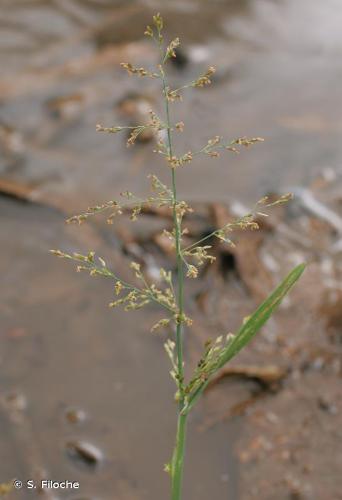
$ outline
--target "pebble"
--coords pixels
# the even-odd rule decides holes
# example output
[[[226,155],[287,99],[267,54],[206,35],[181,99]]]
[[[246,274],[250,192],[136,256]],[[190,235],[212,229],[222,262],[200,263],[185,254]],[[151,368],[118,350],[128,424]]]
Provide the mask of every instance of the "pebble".
[[[103,460],[103,453],[95,446],[90,443],[84,441],[80,441],[70,441],[66,444],[66,448],[67,456],[73,461],[79,464],[87,467],[93,469],[97,468]]]
[[[84,422],[86,419],[86,414],[82,409],[74,408],[68,408],[65,413],[65,417],[68,422],[72,424],[78,424]]]

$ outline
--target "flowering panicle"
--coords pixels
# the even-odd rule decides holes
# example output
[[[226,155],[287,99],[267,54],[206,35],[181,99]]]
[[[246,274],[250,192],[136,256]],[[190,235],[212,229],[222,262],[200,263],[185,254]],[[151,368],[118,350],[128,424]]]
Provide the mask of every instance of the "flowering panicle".
[[[205,146],[199,150],[194,152],[190,151],[181,156],[174,155],[170,156],[168,151],[163,150],[160,148],[159,152],[165,155],[168,163],[171,168],[176,168],[191,162],[196,155],[205,154],[212,158],[218,158],[220,155],[219,150],[227,150],[235,153],[239,153],[238,147],[249,147],[259,142],[263,142],[263,139],[259,137],[255,138],[247,138],[245,137],[234,140],[224,144],[222,136],[216,136],[208,140]],[[184,126],[183,121],[175,125],[177,130],[183,131]]]
[[[151,299],[148,294],[141,291],[130,290],[120,298],[110,303],[109,306],[111,308],[119,306],[123,306],[125,311],[136,310],[140,309],[151,302]]]
[[[161,278],[166,285],[163,289],[158,288],[155,283],[149,284],[144,276],[139,263],[132,262],[130,266],[134,273],[136,278],[142,282],[144,287],[142,291],[146,294],[153,300],[161,305],[174,315],[178,315],[178,308],[174,292],[172,281],[172,277],[171,272],[166,272],[163,268],[160,270],[160,274]]]
[[[187,267],[187,271],[186,276],[190,278],[194,278],[194,279],[198,277],[199,272],[197,267],[191,264],[189,264],[186,262],[185,262]]]
[[[158,288],[155,284],[151,284],[150,289],[152,295],[156,300],[158,302],[175,315],[179,314],[178,313],[178,308],[174,294],[173,289],[168,287],[162,290]]]
[[[150,331],[153,332],[162,328],[168,327],[171,321],[171,318],[163,318],[153,325]]]
[[[163,20],[160,14],[156,14],[151,25],[146,28],[145,34],[157,43],[161,58],[155,72],[125,62],[120,65],[131,75],[161,79],[165,108],[165,122],[151,109],[145,123],[128,126],[106,127],[100,124],[96,126],[96,131],[114,134],[124,131],[128,133],[127,146],[133,145],[142,133],[148,129],[156,136],[156,152],[163,156],[171,171],[172,187],[168,187],[155,175],[149,175],[152,194],[143,200],[129,191],[120,192],[121,201],[111,200],[103,204],[90,207],[83,213],[70,217],[67,222],[80,224],[93,215],[106,212],[108,224],[112,224],[116,216],[128,213],[131,220],[135,221],[145,208],[151,206],[168,208],[172,213],[173,229],[163,231],[163,235],[171,240],[177,259],[177,286],[175,291],[172,272],[161,267],[159,280],[154,283],[145,275],[140,262],[131,262],[130,267],[134,275],[132,284],[122,279],[112,271],[101,257],[96,257],[92,251],[85,255],[74,252],[69,254],[60,250],[51,250],[56,256],[74,261],[78,272],[85,271],[92,276],[102,276],[111,278],[113,282],[113,299],[108,306],[113,307],[122,306],[125,311],[137,310],[154,303],[164,310],[165,315],[152,326],[153,331],[174,325],[175,341],[170,339],[164,345],[171,362],[171,375],[178,388],[176,396],[179,408],[179,422],[175,453],[167,469],[171,474],[173,486],[172,498],[179,499],[183,447],[182,442],[182,417],[186,416],[206,386],[210,377],[245,346],[268,319],[285,295],[302,273],[305,266],[297,266],[252,315],[243,322],[235,337],[231,334],[207,342],[202,356],[190,381],[186,384],[184,376],[183,345],[183,326],[192,326],[192,320],[186,313],[184,303],[184,273],[189,279],[198,277],[201,266],[215,261],[215,256],[210,253],[212,246],[204,243],[211,237],[235,246],[230,236],[234,230],[255,230],[259,228],[259,218],[267,216],[267,208],[287,202],[292,198],[291,194],[282,195],[276,200],[265,197],[258,201],[249,213],[225,224],[188,246],[184,245],[184,237],[189,231],[183,227],[183,218],[194,210],[177,196],[176,169],[192,162],[195,155],[204,154],[212,158],[218,157],[221,149],[237,153],[242,149],[264,141],[259,137],[241,137],[228,142],[218,135],[212,138],[198,151],[179,154],[173,149],[172,132],[182,132],[185,124],[181,121],[173,123],[170,118],[169,103],[182,99],[182,91],[188,88],[203,88],[211,83],[216,68],[211,66],[197,78],[185,85],[173,90],[168,84],[164,68],[167,61],[177,56],[177,50],[180,44],[179,38],[174,39],[165,47],[162,33]]]
[[[166,206],[170,206],[173,201],[173,195],[172,191],[168,186],[161,182],[159,178],[155,174],[151,174],[147,177],[150,179],[151,187],[152,192],[156,195],[148,198],[149,203],[153,203],[159,207]]]
[[[98,124],[96,126],[96,131],[99,132],[114,133],[114,134],[122,131],[123,130],[127,129],[128,127],[119,126],[107,127],[102,126],[104,125]]]
[[[167,127],[153,110],[149,110],[149,118],[146,124],[140,124],[132,126],[120,126],[106,127],[100,124],[96,124],[96,131],[99,132],[113,133],[114,134],[123,131],[129,131],[129,136],[127,142],[127,146],[130,146],[134,144],[139,136],[144,133],[147,129],[154,131],[156,134],[162,130],[166,129]]]
[[[266,140],[262,137],[240,137],[237,139],[233,139],[235,140],[231,142],[230,147],[227,144],[226,148],[235,153],[239,153],[238,149],[234,148],[234,146],[243,146],[246,148],[248,148],[259,142],[263,142]]]
[[[161,17],[160,13],[157,13],[157,14],[153,16],[153,22],[155,27],[156,27],[158,34],[158,42],[161,43],[163,42],[163,38],[161,34],[164,24],[162,16]]]
[[[184,201],[177,201],[174,206],[175,210],[175,212],[178,222],[181,223],[183,218],[184,217],[186,213],[192,213],[194,210]],[[182,239],[182,235],[187,233],[182,231],[181,232],[179,236],[181,242]]]
[[[165,57],[164,58],[164,62],[165,62],[170,58],[176,58],[176,52],[175,50],[179,47],[180,43],[180,39],[178,37],[173,40],[170,43],[166,49]]]
[[[164,156],[168,156],[169,153],[168,148],[165,143],[162,137],[159,137],[157,144],[157,147],[152,151],[155,153],[157,153]]]
[[[164,237],[171,241],[171,246],[174,250],[176,247],[176,232],[174,227],[171,231],[167,230],[168,229],[163,229],[162,234]],[[189,234],[189,229],[185,228],[181,231],[180,238],[180,242],[182,242],[183,236]],[[184,214],[183,210],[180,215],[177,217],[182,217]],[[192,210],[189,206],[188,211],[191,212]]]
[[[230,234],[235,230],[239,229],[242,230],[259,230],[259,225],[256,219],[259,214],[255,212],[251,212],[239,218],[232,222],[227,223],[226,225],[216,231],[215,232],[214,236],[220,240],[227,243],[232,247],[235,247],[235,243],[229,238]]]
[[[145,130],[150,129],[157,133],[167,128],[167,127],[160,119],[156,113],[152,109],[149,112],[149,119],[147,123],[143,125],[139,125],[134,127],[128,127],[131,128],[131,132],[127,141],[127,146],[131,146],[135,143],[137,139]]]
[[[88,207],[86,211],[78,215],[74,215],[66,220],[67,223],[76,223],[81,224],[86,221],[89,217],[105,211],[111,208],[112,212],[112,218],[116,215],[120,215],[123,213],[121,204],[114,200],[111,200],[103,204],[90,207]]]
[[[189,88],[198,88],[206,86],[211,84],[211,78],[216,70],[213,66],[210,66],[205,73],[201,75],[196,79],[187,84],[175,89],[172,89],[167,85],[164,91],[164,95],[169,102],[182,101],[182,91]]]
[[[148,125],[156,131],[160,131],[165,129],[168,127],[167,126],[152,109],[149,112],[149,120]]]
[[[176,344],[170,339],[169,339],[165,342],[164,347],[169,358],[171,362],[172,370],[171,368],[170,374],[178,387],[179,384],[179,377],[177,361],[177,357],[175,352],[175,348]]]
[[[142,200],[136,197],[130,192],[130,203],[123,203],[116,201],[112,200],[103,204],[88,208],[86,212],[71,217],[66,220],[67,223],[76,223],[81,224],[85,221],[91,216],[101,213],[107,210],[111,210],[111,213],[107,217],[107,224],[113,224],[113,220],[117,215],[122,215],[129,207],[131,212],[130,219],[133,221],[137,220],[137,216],[141,213],[143,204],[150,202],[147,200]],[[127,197],[127,192],[121,194],[121,196]]]
[[[145,125],[140,125],[132,129],[126,143],[127,147],[134,145],[138,137],[146,130],[147,126]]]
[[[208,251],[212,248],[209,244],[204,246],[198,246],[192,247],[188,250],[183,250],[182,254],[185,264],[187,267],[187,277],[194,278],[198,277],[198,267],[203,266],[205,262],[212,263],[216,260],[215,256],[209,254]],[[186,257],[193,259],[196,263],[196,266],[192,264],[188,264]]]
[[[205,73],[201,75],[189,85],[192,87],[203,87],[207,85],[211,84],[211,79],[213,75],[216,71],[215,67],[211,66],[210,66]]]
[[[208,255],[206,251],[211,247],[209,246],[200,246],[200,244],[211,238],[215,237],[233,248],[237,245],[231,240],[231,233],[235,230],[258,230],[259,228],[258,218],[263,217],[268,217],[267,213],[260,211],[260,207],[269,208],[286,203],[293,198],[292,193],[287,193],[272,201],[266,196],[259,200],[255,205],[252,211],[234,220],[229,222],[220,228],[216,229],[204,237],[183,249],[182,250],[182,255],[185,262],[187,264],[184,257],[196,257],[198,265],[202,265],[205,259],[210,263],[214,262],[215,258],[214,256]],[[192,268],[188,269],[188,277],[197,277],[196,271]]]
[[[114,274],[107,266],[105,261],[101,257],[97,257],[99,264],[96,262],[95,253],[91,251],[86,255],[80,254],[75,252],[71,254],[69,254],[60,250],[50,250],[50,252],[60,258],[63,258],[75,261],[78,264],[76,268],[77,272],[86,271],[92,276],[97,276],[95,275],[110,277],[117,279]]]
[[[220,136],[216,136],[213,138],[209,139],[206,145],[198,151],[195,152],[196,155],[203,153],[213,158],[219,157],[219,153],[218,150],[227,150],[239,154],[239,150],[238,147],[245,147],[247,148],[257,143],[265,141],[260,137],[250,138],[244,137],[236,139],[227,143],[223,142],[223,138]]]
[[[130,75],[136,75],[142,77],[160,78],[160,77],[159,73],[150,72],[144,68],[140,67],[140,68],[135,67],[130,63],[126,63],[122,62],[124,63],[120,63],[121,67],[125,69],[128,73]]]
[[[221,138],[220,136],[216,136],[213,138],[208,140],[207,145],[200,151],[211,157],[218,157],[219,155],[219,153],[218,152],[214,150],[216,145],[220,144]]]
[[[152,30],[151,26],[147,26],[145,31],[144,34],[145,36],[149,36],[149,37],[153,38],[154,34],[153,29]]]
[[[147,26],[145,31],[144,33],[145,35],[151,37],[160,47],[163,42],[163,36],[161,32],[162,32],[163,26],[163,19],[159,13],[153,16],[153,27],[149,26]]]
[[[139,263],[132,262],[130,267],[134,271],[135,277],[142,281],[144,287],[140,288],[121,279],[112,271],[108,268],[105,261],[100,257],[95,258],[95,252],[90,252],[86,255],[75,253],[69,254],[60,250],[51,250],[51,252],[58,257],[67,259],[77,262],[76,272],[87,271],[92,276],[103,276],[115,279],[114,291],[116,296],[122,296],[109,304],[112,308],[123,304],[125,311],[139,309],[152,302],[154,302],[165,308],[176,318],[179,313],[173,290],[171,272],[167,272],[163,269],[160,271],[162,278],[167,285],[164,290],[157,288],[155,284],[149,285],[144,277]]]
[[[208,252],[212,246],[201,244],[207,239],[213,236],[234,246],[229,236],[234,229],[258,229],[257,217],[267,215],[261,211],[261,207],[265,208],[288,201],[291,195],[285,195],[272,202],[266,197],[258,202],[253,211],[234,221],[230,222],[188,247],[182,249],[182,238],[188,231],[182,227],[183,216],[194,211],[186,202],[176,199],[174,189],[167,186],[155,175],[150,175],[152,195],[144,199],[139,198],[128,190],[120,194],[122,201],[111,200],[103,204],[90,207],[83,213],[70,217],[66,222],[80,224],[92,216],[109,210],[106,221],[111,225],[115,217],[129,211],[131,221],[136,221],[145,206],[169,207],[173,211],[175,226],[171,231],[165,230],[163,234],[170,239],[186,269],[187,278],[197,278],[200,268],[205,262],[212,263],[216,258]],[[106,265],[103,259],[95,257],[94,251],[86,255],[65,253],[54,249],[54,255],[76,261],[78,271],[88,271],[92,276],[97,275],[108,276],[114,279],[115,283],[114,291],[117,298],[110,304],[112,308],[118,305],[124,306],[125,310],[138,309],[152,302],[157,303],[168,311],[171,316],[160,320],[152,327],[152,331],[169,325],[172,320],[178,325],[185,324],[190,325],[192,321],[179,306],[175,296],[171,273],[161,269],[160,275],[164,285],[162,289],[153,283],[149,284],[144,276],[139,263],[132,262],[131,268],[142,286],[138,287],[125,282],[117,277]],[[180,121],[172,127],[168,118],[165,124],[155,112],[151,109],[147,123],[130,126],[120,126],[106,127],[102,125],[96,125],[96,131],[109,133],[130,132],[126,145],[132,145],[147,128],[152,129],[159,137],[156,151],[164,156],[172,170],[191,162],[194,156],[200,153],[213,157],[219,156],[219,150],[224,149],[239,153],[239,147],[249,147],[264,140],[259,137],[252,138],[242,137],[227,143],[219,136],[212,137],[201,150],[194,152],[189,151],[182,155],[177,155],[172,151],[169,135],[174,130],[182,132],[185,124]],[[163,82],[163,92],[167,103],[181,98],[181,91],[190,87],[196,88],[210,85],[215,69],[212,65],[200,76],[186,85],[174,90],[168,87],[163,66],[168,59],[176,57],[176,51],[180,44],[179,38],[173,39],[163,52],[163,38],[162,34],[163,22],[161,15],[157,14],[153,18],[153,25],[146,28],[145,34],[156,41],[163,55],[161,64],[157,68],[158,72],[153,72],[126,62],[120,65],[130,74],[144,77],[161,78]],[[206,352],[206,364],[212,359],[218,348],[217,343]],[[167,140],[165,141],[159,132],[167,130]]]
[[[182,90],[188,87],[189,86],[184,86],[178,89],[171,89],[169,86],[165,88],[164,94],[165,96],[168,101],[172,103],[178,101],[182,101],[182,94],[179,92]]]
[[[193,158],[193,155],[191,151],[189,151],[183,155],[179,157],[175,156],[169,156],[166,158],[168,163],[171,168],[176,168],[191,162]]]
[[[85,212],[71,217],[66,220],[67,223],[76,223],[81,224],[87,220],[91,216],[110,210],[111,212],[107,218],[107,224],[113,224],[113,220],[116,216],[121,215],[128,210],[130,210],[130,218],[132,221],[136,221],[138,216],[142,211],[144,206],[153,205],[158,207],[167,206],[171,206],[173,199],[172,191],[164,184],[159,180],[157,176],[151,174],[149,177],[152,191],[155,195],[142,199],[136,196],[130,191],[125,191],[120,193],[120,196],[128,201],[121,202],[115,200],[111,200],[103,204],[87,208]]]
[[[270,197],[266,196],[262,198],[257,202],[257,206],[263,205],[265,207],[271,207],[287,203],[291,200],[293,199],[293,193],[287,193],[282,195],[274,201],[270,201]],[[259,212],[260,215],[264,215],[266,214],[262,214]]]

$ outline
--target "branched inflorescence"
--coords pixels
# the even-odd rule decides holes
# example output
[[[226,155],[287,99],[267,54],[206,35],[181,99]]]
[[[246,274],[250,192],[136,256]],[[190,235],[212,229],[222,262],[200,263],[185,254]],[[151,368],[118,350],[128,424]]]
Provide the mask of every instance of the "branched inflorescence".
[[[170,116],[170,104],[181,99],[184,91],[189,88],[201,88],[209,85],[216,70],[212,65],[197,78],[189,83],[174,89],[168,84],[165,67],[169,59],[176,57],[180,41],[177,37],[164,47],[163,20],[159,13],[153,17],[153,25],[146,28],[145,34],[156,43],[160,56],[160,64],[151,71],[127,62],[120,64],[130,75],[159,79],[165,107],[165,116],[162,120],[155,111],[150,109],[148,123],[131,126],[96,126],[96,131],[114,134],[124,131],[129,132],[127,146],[133,145],[140,134],[149,129],[155,133],[157,145],[155,151],[164,158],[171,172],[171,186],[164,185],[155,174],[150,174],[151,195],[141,199],[129,191],[121,192],[119,200],[113,200],[89,208],[83,213],[70,217],[66,222],[80,224],[95,215],[105,213],[109,224],[113,224],[114,218],[128,212],[132,221],[136,221],[145,207],[151,206],[169,209],[173,219],[173,230],[164,230],[164,234],[171,240],[176,256],[177,264],[175,272],[161,268],[159,285],[149,281],[144,274],[141,264],[133,261],[130,265],[133,275],[133,284],[122,279],[108,267],[105,261],[91,252],[85,255],[74,253],[69,254],[59,250],[51,250],[56,256],[77,262],[77,271],[86,271],[92,276],[104,276],[113,280],[114,298],[110,303],[110,307],[122,306],[126,311],[140,309],[152,303],[157,304],[167,314],[152,327],[152,331],[165,327],[174,327],[174,338],[166,341],[165,348],[171,363],[171,375],[177,386],[176,399],[178,403],[178,424],[176,444],[172,459],[166,468],[172,478],[172,500],[180,500],[185,440],[185,424],[187,415],[214,374],[246,345],[263,325],[304,270],[304,266],[297,266],[254,313],[246,320],[235,334],[221,335],[215,340],[210,340],[206,343],[204,353],[189,381],[185,381],[183,351],[183,326],[191,326],[192,321],[185,312],[184,295],[185,277],[198,278],[200,266],[216,261],[210,252],[211,248],[208,241],[211,237],[234,246],[232,235],[234,230],[255,230],[259,228],[258,219],[267,215],[264,210],[290,200],[291,194],[284,195],[272,202],[266,197],[258,201],[253,210],[238,219],[230,221],[199,240],[186,247],[183,242],[188,231],[183,225],[184,218],[193,211],[186,201],[179,199],[177,193],[176,170],[189,164],[200,154],[216,159],[222,151],[237,153],[243,148],[248,148],[264,140],[259,137],[250,138],[244,137],[227,141],[220,136],[213,137],[199,150],[176,154],[173,145],[173,133],[183,132],[185,124],[181,121],[172,124]]]

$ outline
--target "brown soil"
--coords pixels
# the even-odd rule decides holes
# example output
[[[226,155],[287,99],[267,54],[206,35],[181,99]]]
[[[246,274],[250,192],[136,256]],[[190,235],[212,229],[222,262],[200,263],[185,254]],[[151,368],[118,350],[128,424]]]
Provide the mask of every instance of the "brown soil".
[[[309,264],[302,280],[253,343],[215,379],[191,417],[184,498],[188,500],[288,500],[292,499],[341,500],[341,414],[342,236],[341,125],[339,76],[342,67],[338,57],[342,44],[339,15],[332,1],[183,1],[165,7],[165,3],[80,0],[12,0],[0,9],[2,75],[0,81],[0,219],[1,223],[0,358],[0,482],[44,478],[80,481],[80,490],[64,492],[15,491],[9,499],[158,500],[168,498],[168,479],[161,466],[170,459],[175,427],[175,408],[163,345],[167,333],[151,335],[148,328],[160,317],[156,309],[128,314],[106,308],[113,295],[112,284],[80,274],[47,253],[50,248],[78,251],[94,250],[124,274],[130,259],[139,260],[151,276],[159,266],[175,266],[169,246],[160,231],[171,223],[165,212],[147,212],[132,226],[125,215],[109,228],[101,219],[79,227],[63,225],[65,217],[92,204],[109,200],[125,189],[144,194],[151,169],[167,181],[169,173],[151,152],[154,140],[126,149],[125,138],[94,133],[95,124],[129,123],[143,117],[146,103],[162,110],[156,87],[123,75],[117,63],[127,60],[146,66],[156,62],[157,54],[139,34],[159,6],[168,22],[168,33],[180,34],[184,45],[179,64],[169,69],[172,81],[176,86],[200,73],[209,63],[220,67],[210,89],[190,93],[174,113],[186,123],[185,133],[179,136],[177,147],[198,149],[213,132],[229,137],[245,135],[266,137],[266,143],[238,156],[228,154],[216,161],[204,158],[179,172],[180,190],[197,212],[186,221],[190,242],[244,211],[266,193],[295,191],[295,202],[275,210],[256,233],[235,233],[236,249],[212,242],[217,262],[203,270],[199,279],[188,283],[187,308],[195,324],[186,339],[187,373],[191,372],[207,339],[234,330],[291,267],[304,260]]]

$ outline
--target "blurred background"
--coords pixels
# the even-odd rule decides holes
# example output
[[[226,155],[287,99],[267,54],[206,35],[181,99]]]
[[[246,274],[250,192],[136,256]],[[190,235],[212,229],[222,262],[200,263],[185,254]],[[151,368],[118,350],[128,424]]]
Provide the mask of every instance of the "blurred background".
[[[126,214],[109,227],[101,217],[79,227],[64,224],[65,218],[93,204],[108,201],[127,189],[138,194],[148,193],[147,175],[152,172],[167,182],[170,172],[153,152],[155,137],[147,135],[132,148],[126,148],[126,136],[95,133],[95,125],[129,125],[144,121],[150,108],[163,112],[158,81],[129,77],[118,65],[123,61],[150,68],[158,62],[158,53],[142,33],[156,11],[163,14],[168,38],[180,37],[182,44],[176,60],[168,65],[171,86],[180,87],[213,65],[218,68],[210,87],[186,92],[183,102],[172,105],[173,120],[185,122],[185,131],[176,138],[178,151],[196,150],[217,134],[231,140],[240,136],[262,136],[266,142],[236,155],[228,152],[215,161],[204,156],[178,171],[179,191],[198,212],[188,222],[192,235],[199,236],[251,208],[260,197],[292,191],[296,199],[286,207],[276,209],[257,233],[236,235],[237,248],[215,247],[216,264],[203,271],[198,282],[189,284],[186,304],[195,324],[186,339],[186,355],[190,368],[199,357],[206,339],[237,329],[242,317],[248,315],[291,267],[304,260],[310,263],[303,279],[260,335],[207,392],[191,419],[186,467],[185,496],[186,500],[284,500],[288,499],[337,500],[342,498],[341,408],[342,240],[342,123],[341,102],[342,6],[340,0],[135,0],[0,0],[0,220],[1,224],[0,377],[0,482],[42,478],[80,481],[79,491],[11,492],[8,498],[34,498],[88,500],[157,500],[168,498],[168,476],[161,470],[171,455],[175,429],[174,391],[163,346],[168,333],[149,334],[150,326],[161,316],[153,309],[128,314],[107,309],[113,294],[112,283],[75,273],[73,267],[49,255],[51,247],[84,253],[93,249],[126,278],[125,266],[133,259],[141,262],[147,275],[153,277],[160,266],[175,267],[161,230],[171,222],[158,212],[141,216],[140,222],[128,226]]]

